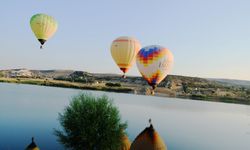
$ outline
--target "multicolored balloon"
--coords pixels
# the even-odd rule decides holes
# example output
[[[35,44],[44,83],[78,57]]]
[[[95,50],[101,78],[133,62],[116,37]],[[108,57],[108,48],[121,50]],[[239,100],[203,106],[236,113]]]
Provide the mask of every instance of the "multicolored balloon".
[[[30,24],[31,28],[35,35],[38,40],[41,44],[40,48],[42,48],[42,45],[51,37],[52,37],[57,30],[58,25],[55,19],[52,17],[45,14],[37,14],[33,16],[32,17],[30,20]]]
[[[148,46],[143,48],[138,52],[136,61],[137,65],[138,68],[144,79],[147,80],[148,84],[153,87],[152,94],[154,94],[154,90],[159,83],[167,76],[171,69],[174,61],[173,55],[170,50],[161,46],[155,45],[151,45],[153,46]]]
[[[124,74],[123,76],[125,79],[125,74],[131,67],[134,63],[136,58],[136,56],[141,47],[140,43],[135,38],[129,37],[123,36],[125,37],[120,37],[116,39],[112,42],[111,49],[111,53],[114,60],[120,69]]]

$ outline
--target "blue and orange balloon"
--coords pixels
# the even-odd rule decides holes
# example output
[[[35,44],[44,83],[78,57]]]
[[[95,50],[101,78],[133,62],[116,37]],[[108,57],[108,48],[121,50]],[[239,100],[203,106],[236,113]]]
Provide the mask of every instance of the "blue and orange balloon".
[[[152,94],[154,94],[154,90],[159,83],[168,75],[173,65],[174,58],[172,53],[171,52],[171,51],[164,47],[156,45],[151,45],[153,46],[148,46],[143,48],[138,52],[136,62],[138,68],[140,72],[143,77],[148,83],[151,87],[152,85]]]

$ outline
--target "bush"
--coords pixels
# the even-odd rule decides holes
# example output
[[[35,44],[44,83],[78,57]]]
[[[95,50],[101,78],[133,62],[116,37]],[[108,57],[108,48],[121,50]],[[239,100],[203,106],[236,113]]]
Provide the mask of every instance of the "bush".
[[[192,94],[191,97],[191,99],[199,100],[203,100],[207,99],[207,96],[206,95],[196,94]]]
[[[106,86],[113,87],[121,87],[121,84],[119,83],[113,83],[109,82],[105,84]]]
[[[67,148],[74,150],[117,150],[121,148],[122,144],[122,138],[125,134],[124,131],[127,127],[127,123],[122,123],[120,118],[118,109],[112,105],[111,100],[107,96],[95,97],[89,94],[80,94],[74,97],[70,103],[65,109],[63,113],[59,113],[59,121],[63,129],[62,131],[58,130],[55,130],[55,134],[58,138],[58,141],[64,145]]]
[[[0,72],[0,77],[4,77],[4,73]]]

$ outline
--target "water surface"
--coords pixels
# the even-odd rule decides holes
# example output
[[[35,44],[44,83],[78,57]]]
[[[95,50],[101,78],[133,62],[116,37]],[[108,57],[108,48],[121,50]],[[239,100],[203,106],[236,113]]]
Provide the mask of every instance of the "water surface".
[[[126,94],[91,91],[39,86],[14,84],[0,83],[0,150],[20,150],[25,148],[30,143],[30,139],[33,135],[37,143],[41,150],[56,150],[65,149],[56,141],[56,137],[53,134],[53,128],[59,128],[58,117],[58,113],[62,111],[69,103],[71,97],[81,92],[90,92],[96,95],[100,95],[105,94],[113,98],[115,104],[119,109],[123,120],[128,122],[128,127],[127,131],[131,142],[148,124],[148,119],[151,118],[154,126],[166,143],[169,150],[250,150],[250,106],[246,105],[218,103],[219,102],[209,102],[190,100],[184,100],[180,99],[145,96]]]

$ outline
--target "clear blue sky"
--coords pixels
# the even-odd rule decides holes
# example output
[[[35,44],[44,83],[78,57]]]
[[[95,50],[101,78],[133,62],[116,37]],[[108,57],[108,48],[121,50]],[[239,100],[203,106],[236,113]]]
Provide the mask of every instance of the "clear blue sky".
[[[0,16],[1,20],[0,27],[0,39],[1,43],[0,48],[0,69],[20,68],[39,69],[67,69],[82,70],[91,72],[112,73],[121,73],[112,59],[110,52],[110,47],[111,43],[115,38],[123,35],[134,36],[141,42],[142,46],[157,44],[167,47],[172,51],[175,57],[175,62],[172,74],[203,77],[229,78],[250,80],[250,1],[246,0],[104,0],[23,0],[7,0],[1,1],[0,8]],[[29,23],[30,17],[37,13],[45,13],[54,16],[59,24],[58,30],[54,37],[47,42],[43,50],[39,50],[39,44],[36,40],[30,28]],[[139,75],[135,64],[132,69],[127,73],[130,75]]]

